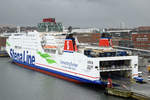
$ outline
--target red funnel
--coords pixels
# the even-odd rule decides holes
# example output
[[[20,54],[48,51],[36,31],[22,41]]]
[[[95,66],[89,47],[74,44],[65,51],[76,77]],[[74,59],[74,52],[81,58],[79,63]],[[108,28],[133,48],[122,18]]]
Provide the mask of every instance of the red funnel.
[[[76,42],[73,46],[73,41],[70,39],[66,39],[65,42],[64,47],[64,51],[69,51],[74,52],[72,51],[77,51],[77,49]]]
[[[99,46],[102,47],[112,47],[112,39],[108,38],[100,38],[99,42]]]

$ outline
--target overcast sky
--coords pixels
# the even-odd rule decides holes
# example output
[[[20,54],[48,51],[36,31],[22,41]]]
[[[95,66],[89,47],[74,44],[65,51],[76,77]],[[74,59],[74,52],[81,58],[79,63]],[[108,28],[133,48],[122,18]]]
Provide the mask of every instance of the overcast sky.
[[[26,25],[35,25],[43,19],[41,18],[50,17],[55,17],[57,22],[58,21],[62,22],[65,26],[68,25],[84,27],[103,27],[101,28],[108,27],[118,27],[122,25],[126,27],[131,27],[145,25],[143,26],[149,25],[150,27],[150,0],[0,0],[0,24],[5,24]]]

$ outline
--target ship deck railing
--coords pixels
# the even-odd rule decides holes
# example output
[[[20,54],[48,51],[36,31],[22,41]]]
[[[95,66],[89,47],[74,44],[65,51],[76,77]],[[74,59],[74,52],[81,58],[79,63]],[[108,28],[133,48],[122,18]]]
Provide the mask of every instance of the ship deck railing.
[[[122,68],[100,68],[100,72],[104,72],[117,71],[123,71],[132,70],[132,68],[130,67],[124,67]]]

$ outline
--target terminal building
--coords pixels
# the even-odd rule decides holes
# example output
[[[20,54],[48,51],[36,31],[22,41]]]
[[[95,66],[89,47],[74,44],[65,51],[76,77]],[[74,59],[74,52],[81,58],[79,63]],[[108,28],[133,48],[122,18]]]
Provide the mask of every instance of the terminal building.
[[[139,27],[133,30],[132,33],[132,39],[134,47],[135,48],[147,50],[150,50],[150,26],[141,26],[143,27]]]

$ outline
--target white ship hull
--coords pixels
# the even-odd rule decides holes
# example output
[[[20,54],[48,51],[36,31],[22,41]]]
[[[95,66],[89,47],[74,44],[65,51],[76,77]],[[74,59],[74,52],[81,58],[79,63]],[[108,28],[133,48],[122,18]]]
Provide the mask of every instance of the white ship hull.
[[[63,50],[64,42],[65,38],[62,39],[62,41],[58,41],[58,39],[55,39],[59,36],[54,36],[50,33],[49,33],[48,33],[28,32],[30,33],[16,33],[9,37],[7,41],[7,46],[6,48],[8,53],[14,62],[26,68],[32,69],[43,73],[61,78],[67,80],[79,83],[89,83],[102,85],[106,85],[106,82],[103,82],[101,77],[101,73],[103,72],[116,71],[126,70],[126,71],[130,70],[131,72],[131,76],[133,77],[137,77],[138,75],[138,60],[137,56],[124,56],[104,57],[97,57],[95,58],[86,56],[82,51],[83,50],[76,52],[64,52]],[[120,60],[129,60],[130,62],[128,66],[129,67],[115,68],[109,69],[104,69],[100,66],[100,62],[114,61],[118,61]],[[43,33],[44,34],[50,34],[48,37],[47,35],[44,37],[47,41],[48,46],[49,45],[54,45],[48,48],[50,49],[44,49],[43,44],[42,46],[43,40]],[[51,50],[52,51],[47,51],[47,50]],[[47,37],[49,40],[46,39]]]

